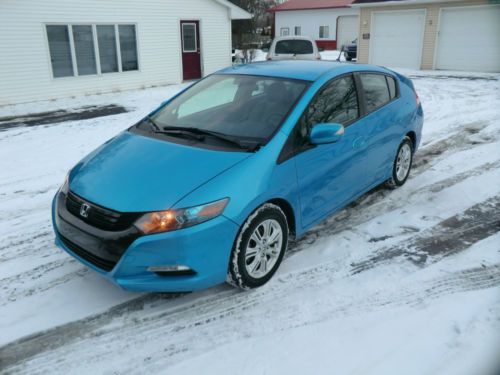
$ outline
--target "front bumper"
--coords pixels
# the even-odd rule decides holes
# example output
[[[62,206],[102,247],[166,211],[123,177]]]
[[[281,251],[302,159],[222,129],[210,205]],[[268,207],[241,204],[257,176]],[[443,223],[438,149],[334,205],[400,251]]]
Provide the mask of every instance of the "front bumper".
[[[85,250],[95,253],[102,250],[99,245],[103,240],[82,221],[75,217],[70,222],[64,219],[64,215],[58,214],[58,200],[59,192],[53,199],[52,212],[53,225],[56,237],[55,244],[83,263],[101,274],[124,289],[132,291],[181,292],[193,291],[207,288],[225,281],[231,250],[239,228],[235,223],[223,216],[218,217],[204,223],[176,231],[135,237],[131,239],[131,243],[116,258],[116,262],[112,262],[109,270],[104,266],[100,267],[96,265],[92,258],[80,256],[68,246],[68,241],[79,241],[85,237],[85,244],[91,244],[94,248]],[[148,271],[148,266],[183,265],[196,272],[191,275],[175,275],[161,276],[153,272]],[[60,232],[59,227],[67,233],[71,233],[72,238],[63,237]],[[111,258],[117,254],[110,254]]]

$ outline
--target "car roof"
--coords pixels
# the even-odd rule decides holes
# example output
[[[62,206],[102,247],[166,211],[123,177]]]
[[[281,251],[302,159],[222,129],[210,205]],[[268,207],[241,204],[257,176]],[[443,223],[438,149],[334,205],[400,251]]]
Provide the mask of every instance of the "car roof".
[[[257,62],[249,64],[232,66],[217,72],[216,74],[232,74],[251,75],[266,76],[284,78],[297,79],[311,81],[315,81],[321,76],[326,73],[352,64],[328,61],[294,60],[282,60],[280,61],[275,61]]]
[[[274,39],[273,42],[283,41],[290,40],[304,40],[313,42],[315,40],[312,38],[307,36],[299,35],[294,35],[290,36],[281,36]]]

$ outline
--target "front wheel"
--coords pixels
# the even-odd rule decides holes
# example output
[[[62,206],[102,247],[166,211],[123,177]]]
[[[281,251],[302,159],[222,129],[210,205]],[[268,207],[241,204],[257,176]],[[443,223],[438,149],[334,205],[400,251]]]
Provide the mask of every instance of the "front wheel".
[[[249,289],[258,287],[263,285],[270,280],[278,268],[282,260],[288,244],[288,226],[286,217],[282,210],[276,205],[270,203],[266,203],[252,213],[243,225],[237,238],[232,250],[228,272],[228,277],[227,281],[234,286],[244,289]]]
[[[409,137],[405,137],[401,143],[398,149],[393,165],[392,176],[385,184],[390,188],[396,188],[403,185],[408,178],[411,169],[413,158],[413,143]]]

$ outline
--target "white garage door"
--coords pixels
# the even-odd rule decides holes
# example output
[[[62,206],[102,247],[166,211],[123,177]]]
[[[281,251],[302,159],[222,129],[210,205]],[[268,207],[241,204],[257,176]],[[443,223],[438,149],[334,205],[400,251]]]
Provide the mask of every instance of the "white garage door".
[[[500,72],[500,5],[462,8],[442,8],[440,15],[440,22],[436,55],[436,69],[465,70],[491,72]]]
[[[358,37],[358,16],[341,16],[338,18],[337,37],[337,49],[339,49],[343,46],[350,43]]]
[[[371,37],[369,52],[369,62],[373,64],[386,66],[416,69],[420,69],[421,64],[423,37],[425,22],[425,10],[412,10],[410,11],[398,11],[376,12],[372,13]]]

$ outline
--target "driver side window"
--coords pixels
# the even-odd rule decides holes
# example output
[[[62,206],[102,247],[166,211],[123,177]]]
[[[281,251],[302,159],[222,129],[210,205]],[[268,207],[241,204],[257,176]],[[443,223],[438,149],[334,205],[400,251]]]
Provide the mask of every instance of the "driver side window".
[[[319,93],[310,103],[301,117],[292,137],[290,146],[295,150],[301,149],[308,144],[308,136],[312,127],[319,123],[338,123],[346,126],[359,118],[359,106],[355,82],[353,75],[345,75],[330,82],[320,89]]]
[[[355,83],[352,75],[348,75],[337,79],[329,83],[323,88],[318,96],[311,102],[304,115],[304,122],[308,130],[318,123],[338,123],[346,126],[359,117],[359,107]]]

